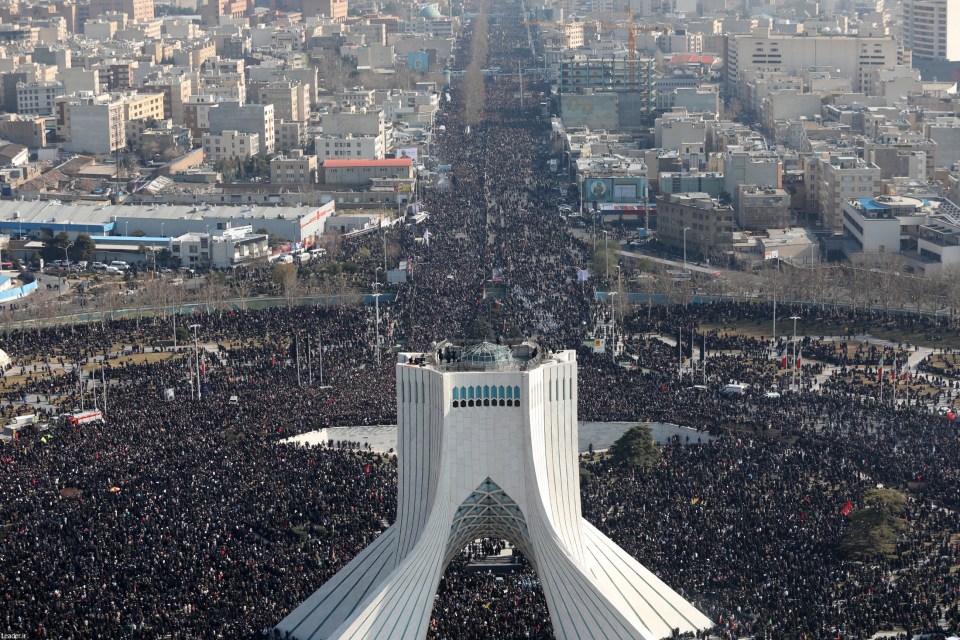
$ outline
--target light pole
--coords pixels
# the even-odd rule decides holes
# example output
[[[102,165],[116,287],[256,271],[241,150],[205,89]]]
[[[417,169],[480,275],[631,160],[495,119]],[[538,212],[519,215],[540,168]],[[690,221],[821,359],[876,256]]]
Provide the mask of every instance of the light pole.
[[[372,284],[376,292],[372,294],[375,299],[375,337],[376,343],[375,342],[376,361],[379,368],[381,364],[380,343],[379,332],[380,317],[379,312],[379,297],[382,295],[379,291],[380,283],[376,282]]]
[[[687,264],[686,243],[686,232],[692,228],[688,227],[684,227],[683,230],[683,269],[685,273],[687,270]]]
[[[164,237],[164,222],[162,222],[160,223],[161,231],[161,237]]]
[[[200,400],[202,396],[201,391],[200,354],[199,350],[198,337],[199,324],[192,324],[188,327],[194,330],[195,344],[196,371],[197,393],[197,400]]]
[[[793,320],[793,352],[792,377],[791,388],[795,391],[796,383],[796,365],[797,367],[796,358],[797,351],[796,344],[796,323],[799,317],[795,315],[790,317],[791,320]]]
[[[604,247],[605,256],[604,254],[606,272],[605,276],[608,283],[609,283],[609,264],[608,241],[608,230],[603,230],[605,238]]]
[[[616,320],[615,313],[614,296],[618,295],[617,290],[609,293],[611,302],[612,324],[612,333],[611,356],[615,361],[617,344],[616,337]]]
[[[65,259],[65,263],[60,271],[60,295],[57,296],[61,312],[62,310],[62,297],[61,297],[65,290],[66,273],[70,263],[69,258],[68,251],[70,247],[74,246],[74,242],[70,242],[64,247]]]

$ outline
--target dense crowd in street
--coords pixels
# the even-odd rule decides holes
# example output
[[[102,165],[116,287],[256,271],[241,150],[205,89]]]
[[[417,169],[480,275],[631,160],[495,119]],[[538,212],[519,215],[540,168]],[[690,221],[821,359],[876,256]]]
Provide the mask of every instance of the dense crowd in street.
[[[772,313],[769,305],[728,303],[627,308],[617,312],[616,325],[624,355],[620,360],[582,346],[596,326],[612,326],[608,305],[592,300],[597,280],[579,284],[575,268],[588,264],[591,246],[572,237],[556,212],[557,181],[546,169],[549,127],[535,107],[544,88],[530,81],[527,108],[520,108],[513,79],[490,79],[480,117],[467,128],[463,120],[464,87],[454,82],[451,102],[438,117],[439,152],[457,180],[424,194],[425,222],[391,231],[391,239],[416,266],[410,283],[394,289],[396,301],[382,305],[379,329],[370,306],[289,306],[4,331],[0,345],[15,360],[0,379],[2,417],[37,411],[47,418],[107,400],[106,422],[73,428],[55,421],[48,432],[26,432],[0,449],[3,486],[0,502],[0,629],[37,638],[250,638],[273,634],[271,628],[383,531],[395,519],[396,459],[345,443],[300,448],[279,442],[288,436],[327,427],[395,423],[395,360],[385,351],[378,365],[375,334],[417,351],[445,338],[535,336],[546,349],[578,349],[580,420],[671,422],[722,436],[708,443],[682,442],[663,448],[661,462],[647,473],[614,464],[608,458],[584,459],[583,516],[709,615],[722,638],[868,638],[877,630],[902,629],[909,633],[960,626],[960,469],[958,427],[931,409],[956,397],[954,370],[915,370],[897,405],[877,385],[879,363],[906,363],[915,345],[878,346],[853,339],[854,332],[802,339],[797,391],[787,394],[794,352],[783,327],[773,347],[762,335]],[[470,562],[499,550],[484,543],[454,558],[440,586],[429,633],[436,640],[552,638],[547,603],[531,568],[503,576],[469,567]],[[908,493],[907,522],[892,554],[851,561],[837,547],[849,526],[848,511],[864,508],[864,493],[880,484]],[[950,320],[807,308],[781,308],[779,316],[860,328],[885,322],[912,334],[957,333]],[[517,7],[510,4],[490,31],[490,66],[513,69],[529,55]],[[190,326],[203,346],[198,376],[192,339],[172,344],[176,326]],[[272,291],[267,270],[245,274],[251,288]],[[733,380],[751,385],[743,396],[724,396],[719,387]],[[375,258],[381,239],[367,236],[350,248],[368,247]],[[752,334],[724,327],[753,323],[760,329]],[[469,64],[468,50],[459,47],[458,65]]]

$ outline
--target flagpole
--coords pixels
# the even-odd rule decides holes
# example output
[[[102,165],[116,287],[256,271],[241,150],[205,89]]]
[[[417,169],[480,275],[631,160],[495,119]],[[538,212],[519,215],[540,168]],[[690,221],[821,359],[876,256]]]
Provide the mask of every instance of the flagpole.
[[[319,381],[321,386],[323,386],[323,358],[322,335],[318,335],[319,357]]]
[[[682,382],[682,324],[680,324],[678,334],[678,377]]]
[[[883,384],[883,365],[884,357],[885,353],[882,353],[881,358],[878,377],[879,377],[879,402],[882,406],[883,400],[882,388]]]
[[[895,354],[894,360],[893,379],[893,386],[892,391],[893,401],[893,408],[896,409],[896,403],[898,377],[898,361]]]

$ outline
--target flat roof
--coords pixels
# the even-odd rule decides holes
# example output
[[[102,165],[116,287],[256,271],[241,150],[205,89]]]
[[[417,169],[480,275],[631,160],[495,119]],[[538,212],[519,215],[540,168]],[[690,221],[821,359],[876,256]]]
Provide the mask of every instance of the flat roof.
[[[67,203],[56,200],[2,200],[0,204],[0,228],[13,229],[22,224],[24,229],[33,223],[56,228],[63,226],[92,225],[100,226],[113,224],[113,219],[132,219],[137,218],[167,220],[190,220],[195,221],[227,219],[272,219],[297,220],[311,215],[330,204],[306,207],[302,206],[272,206],[248,204],[225,204],[219,205],[199,203],[195,205],[153,204],[101,204]],[[335,205],[330,207],[331,213]]]
[[[356,159],[329,159],[324,161],[322,166],[325,168],[352,168],[375,167],[407,167],[412,166],[413,162],[412,158],[395,158],[393,159],[372,160]]]

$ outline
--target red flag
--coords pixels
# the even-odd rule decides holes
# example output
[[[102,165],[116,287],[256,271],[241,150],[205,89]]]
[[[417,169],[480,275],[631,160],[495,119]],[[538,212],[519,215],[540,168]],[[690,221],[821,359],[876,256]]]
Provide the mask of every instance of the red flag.
[[[787,368],[787,357],[785,356],[783,356],[782,361],[782,368],[785,369]]]
[[[369,473],[371,472],[371,468],[370,465],[366,465],[365,469],[365,473]]]
[[[848,500],[844,506],[840,511],[842,515],[846,516],[852,511],[853,507],[852,503]]]
[[[883,372],[882,363],[881,361],[877,374],[877,380],[878,382],[882,382]]]
[[[801,357],[798,356],[796,359],[795,364],[795,368],[800,368],[801,366]]]

